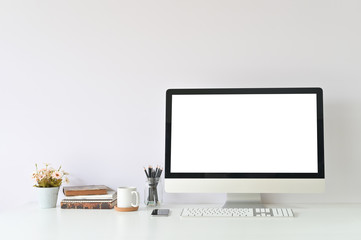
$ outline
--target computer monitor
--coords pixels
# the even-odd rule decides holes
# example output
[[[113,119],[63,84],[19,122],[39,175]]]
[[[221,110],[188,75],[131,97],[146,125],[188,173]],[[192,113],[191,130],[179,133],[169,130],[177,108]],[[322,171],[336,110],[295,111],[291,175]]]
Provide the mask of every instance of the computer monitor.
[[[165,191],[173,193],[227,193],[226,207],[232,207],[243,202],[249,206],[261,203],[260,193],[311,193],[323,191],[325,183],[324,164],[323,107],[323,93],[321,88],[238,88],[236,89],[168,89],[166,95],[166,145],[165,168]]]

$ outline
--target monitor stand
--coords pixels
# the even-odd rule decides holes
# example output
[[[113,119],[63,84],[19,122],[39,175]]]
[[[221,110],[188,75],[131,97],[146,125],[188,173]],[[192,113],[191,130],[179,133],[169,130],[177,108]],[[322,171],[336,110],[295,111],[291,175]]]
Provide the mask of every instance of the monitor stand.
[[[247,193],[249,194],[243,193],[227,193],[227,198],[225,203],[222,208],[255,208],[259,207],[260,208],[264,207],[262,203],[261,196],[261,194],[257,193]]]

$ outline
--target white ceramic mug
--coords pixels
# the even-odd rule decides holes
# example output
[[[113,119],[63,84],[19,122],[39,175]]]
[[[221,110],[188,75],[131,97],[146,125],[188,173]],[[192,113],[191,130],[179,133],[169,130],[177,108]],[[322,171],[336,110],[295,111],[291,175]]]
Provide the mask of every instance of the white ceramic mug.
[[[117,207],[119,208],[123,208],[138,207],[139,205],[139,193],[137,192],[135,187],[118,187],[117,190]],[[133,194],[136,197],[134,198],[133,199]],[[135,203],[133,203],[133,201],[135,198]]]

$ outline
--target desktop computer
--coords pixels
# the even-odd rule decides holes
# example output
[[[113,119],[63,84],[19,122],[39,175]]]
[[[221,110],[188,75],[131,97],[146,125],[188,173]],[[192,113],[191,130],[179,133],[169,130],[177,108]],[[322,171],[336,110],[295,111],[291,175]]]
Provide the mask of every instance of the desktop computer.
[[[239,88],[235,89],[168,89],[166,95],[166,145],[165,168],[165,191],[172,193],[227,193],[227,201],[223,207],[252,207],[261,204],[260,193],[311,193],[323,191],[325,183],[324,162],[323,109],[323,93],[321,88]]]

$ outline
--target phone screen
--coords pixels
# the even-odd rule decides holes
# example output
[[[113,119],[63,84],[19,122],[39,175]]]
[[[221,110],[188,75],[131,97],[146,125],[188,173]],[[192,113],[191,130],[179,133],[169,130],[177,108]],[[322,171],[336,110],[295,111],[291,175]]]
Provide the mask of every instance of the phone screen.
[[[169,209],[154,209],[151,214],[151,216],[168,216],[169,214]]]

